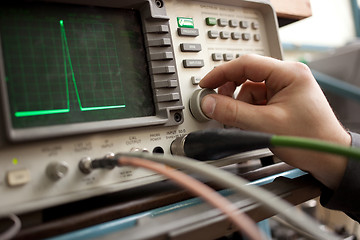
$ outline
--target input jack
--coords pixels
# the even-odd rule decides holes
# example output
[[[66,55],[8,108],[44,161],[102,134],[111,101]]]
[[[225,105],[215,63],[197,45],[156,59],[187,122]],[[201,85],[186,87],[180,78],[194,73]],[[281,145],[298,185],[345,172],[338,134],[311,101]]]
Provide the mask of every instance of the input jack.
[[[78,166],[79,166],[79,169],[82,173],[87,174],[91,173],[93,169],[92,169],[91,165],[91,161],[92,161],[90,157],[85,157],[81,159]]]

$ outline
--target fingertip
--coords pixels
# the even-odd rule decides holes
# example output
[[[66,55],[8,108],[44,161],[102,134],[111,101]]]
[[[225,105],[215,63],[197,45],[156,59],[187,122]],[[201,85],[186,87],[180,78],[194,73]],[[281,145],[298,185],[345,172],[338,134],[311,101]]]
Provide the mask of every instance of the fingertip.
[[[203,112],[207,117],[212,118],[216,105],[216,99],[210,95],[206,95],[202,100],[201,104],[201,108]]]

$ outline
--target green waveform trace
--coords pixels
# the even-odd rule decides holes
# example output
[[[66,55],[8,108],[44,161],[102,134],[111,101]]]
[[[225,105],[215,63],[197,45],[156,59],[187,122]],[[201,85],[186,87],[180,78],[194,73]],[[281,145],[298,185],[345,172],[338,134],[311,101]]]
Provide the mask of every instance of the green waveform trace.
[[[16,112],[15,115],[17,117],[27,117],[31,116],[46,115],[53,114],[66,113],[70,112],[70,109],[55,109],[51,110],[44,110],[32,111],[28,111]]]
[[[88,111],[103,110],[119,108],[125,108],[126,106],[125,104],[121,105],[104,106],[92,107],[83,107],[81,101],[80,95],[78,89],[72,64],[69,48],[68,44],[63,20],[59,20],[61,36],[62,48],[64,59],[64,65],[65,79],[66,89],[67,109],[51,109],[47,110],[25,111],[21,111],[15,112],[15,117],[26,117],[44,115],[66,113],[70,112],[70,97],[68,79],[67,68],[67,64],[69,64],[72,78],[72,81],[74,85],[77,100],[79,105],[80,111]]]

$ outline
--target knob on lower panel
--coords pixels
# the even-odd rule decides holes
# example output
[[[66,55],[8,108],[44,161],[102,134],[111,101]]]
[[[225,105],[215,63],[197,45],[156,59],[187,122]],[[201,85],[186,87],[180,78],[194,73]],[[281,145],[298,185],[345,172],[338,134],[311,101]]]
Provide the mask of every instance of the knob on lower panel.
[[[48,177],[55,181],[60,179],[64,177],[67,173],[69,169],[69,168],[68,164],[64,161],[59,161],[57,162],[53,162],[48,165],[46,171]]]
[[[209,94],[216,94],[216,93],[213,89],[209,89],[203,88],[205,89],[199,89],[195,91],[194,92],[191,97],[190,100],[189,106],[192,114],[195,119],[201,122],[203,122],[211,120],[211,119],[206,116],[203,112],[201,108],[201,102],[202,98]]]

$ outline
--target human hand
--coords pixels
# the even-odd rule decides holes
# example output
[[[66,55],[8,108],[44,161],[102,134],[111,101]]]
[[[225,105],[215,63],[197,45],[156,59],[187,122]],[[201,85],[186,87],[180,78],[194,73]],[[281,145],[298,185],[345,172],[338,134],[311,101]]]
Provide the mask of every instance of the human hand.
[[[280,61],[275,59],[256,55],[243,55],[237,59],[217,67],[205,76],[200,82],[200,86],[204,88],[218,89],[218,94],[212,94],[203,98],[201,105],[203,112],[209,117],[229,126],[237,127],[241,129],[265,132],[281,135],[288,135],[315,138],[349,146],[351,141],[351,137],[337,120],[322,91],[307,66],[301,63]],[[300,150],[282,149],[273,149],[274,155],[294,166],[310,172],[327,186],[334,189],[338,186],[346,167],[346,158]],[[235,89],[241,85],[239,94],[233,98]]]

